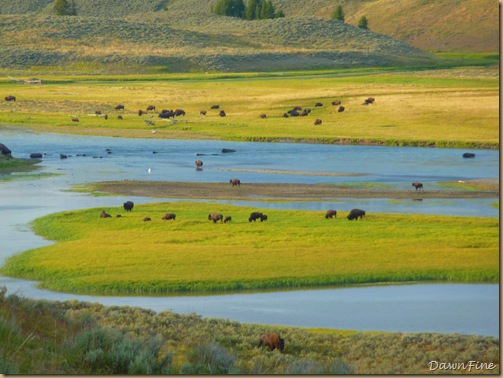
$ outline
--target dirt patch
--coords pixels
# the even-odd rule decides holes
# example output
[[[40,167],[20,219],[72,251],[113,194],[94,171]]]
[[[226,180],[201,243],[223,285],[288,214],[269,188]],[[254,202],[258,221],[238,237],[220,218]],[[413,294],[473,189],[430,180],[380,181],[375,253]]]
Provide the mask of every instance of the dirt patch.
[[[248,183],[234,188],[228,183],[163,182],[153,182],[129,181],[125,180],[116,182],[102,182],[94,184],[93,190],[112,194],[161,198],[212,199],[219,200],[223,199],[236,200],[278,199],[299,200],[309,200],[313,201],[340,198],[379,198],[402,199],[451,198],[499,198],[499,192],[497,180],[491,186],[491,190],[441,190],[427,191],[376,189],[360,188],[332,185],[287,184],[281,183],[268,184],[260,183]]]

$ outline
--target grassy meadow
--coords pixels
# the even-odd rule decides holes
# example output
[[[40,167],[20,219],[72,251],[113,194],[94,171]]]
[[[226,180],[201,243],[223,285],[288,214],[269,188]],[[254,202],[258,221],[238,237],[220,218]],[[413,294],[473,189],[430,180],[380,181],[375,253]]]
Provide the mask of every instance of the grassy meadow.
[[[371,144],[499,148],[499,84],[496,68],[460,68],[449,70],[398,72],[380,72],[375,70],[335,71],[322,71],[306,73],[246,74],[222,75],[218,74],[142,75],[118,76],[42,77],[44,85],[28,85],[15,83],[6,78],[0,81],[0,95],[16,95],[17,102],[0,101],[0,124],[30,127],[40,131],[132,137],[180,138],[189,139],[218,139],[242,141],[304,141],[320,143],[367,143]],[[187,115],[168,120],[158,119],[158,112],[163,109],[184,109]],[[296,106],[312,109],[308,116],[283,118],[284,113]],[[138,116],[138,110],[146,111],[147,105],[155,105],[157,110]],[[330,105],[333,100],[340,100],[345,109],[341,114],[337,106]],[[367,97],[375,97],[375,103],[367,106],[361,105]],[[209,109],[216,104],[225,111],[226,117],[219,117],[219,110]],[[125,104],[125,110],[114,110],[116,104]],[[108,115],[108,119],[95,114],[96,109]],[[313,125],[316,119],[322,120],[322,125]],[[199,114],[202,109],[208,111],[205,116]],[[73,122],[71,118],[78,118],[79,122]],[[263,113],[268,118],[259,118]],[[324,106],[315,106],[319,102]]]
[[[43,217],[33,222],[36,233],[57,242],[52,245],[11,257],[0,272],[5,275],[41,281],[41,286],[58,291],[101,294],[161,294],[183,292],[199,292],[270,289],[386,282],[432,281],[473,282],[497,282],[499,277],[499,223],[498,219],[417,215],[367,214],[364,220],[348,221],[344,211],[339,212],[337,219],[325,219],[323,211],[305,211],[265,210],[269,218],[266,222],[248,222],[249,213],[257,209],[216,204],[187,202],[140,205],[128,214],[120,207],[104,209],[114,218],[99,218],[100,209],[64,212]],[[211,222],[206,219],[212,211],[232,216],[232,222],[224,224]],[[173,211],[177,216],[176,221],[162,221],[162,215]],[[144,222],[143,217],[150,217],[152,221]]]

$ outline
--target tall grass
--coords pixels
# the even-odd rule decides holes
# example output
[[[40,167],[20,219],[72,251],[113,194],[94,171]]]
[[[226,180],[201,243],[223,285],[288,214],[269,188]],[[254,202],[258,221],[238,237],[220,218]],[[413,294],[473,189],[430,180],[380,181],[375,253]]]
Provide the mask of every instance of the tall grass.
[[[121,218],[99,219],[100,209],[64,212],[40,218],[34,222],[35,231],[45,237],[57,241],[54,245],[29,251],[10,258],[2,269],[2,274],[41,281],[41,286],[57,290],[81,293],[163,293],[271,289],[383,282],[423,281],[492,282],[498,281],[498,237],[499,223],[496,219],[415,215],[367,214],[366,219],[351,222],[344,218],[348,212],[340,211],[337,219],[325,219],[323,211],[305,211],[267,210],[268,220],[261,223],[247,222],[252,208],[206,203],[162,203],[138,206],[128,215],[120,208],[104,209],[113,215],[122,214]],[[233,216],[230,224],[214,224],[206,219],[211,211]],[[177,213],[177,221],[161,221],[162,216],[167,212]],[[143,222],[143,217],[150,217],[152,222]]]

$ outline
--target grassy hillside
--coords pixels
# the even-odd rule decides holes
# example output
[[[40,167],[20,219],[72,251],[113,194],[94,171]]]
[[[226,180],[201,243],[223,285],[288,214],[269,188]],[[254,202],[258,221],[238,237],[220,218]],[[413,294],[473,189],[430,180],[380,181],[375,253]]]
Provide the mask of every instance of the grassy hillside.
[[[249,21],[215,15],[210,12],[211,1],[186,0],[169,2],[156,0],[116,1],[101,2],[94,0],[75,0],[77,16],[57,16],[53,14],[53,3],[46,0],[35,3],[11,0],[2,2],[0,9],[0,46],[2,50],[0,65],[6,69],[35,70],[39,67],[70,70],[98,72],[105,67],[116,72],[122,67],[125,71],[143,72],[155,69],[165,72],[196,71],[272,71],[381,66],[432,63],[433,57],[398,40],[334,20],[315,17],[312,11],[306,12],[304,18],[288,17],[271,20]]]

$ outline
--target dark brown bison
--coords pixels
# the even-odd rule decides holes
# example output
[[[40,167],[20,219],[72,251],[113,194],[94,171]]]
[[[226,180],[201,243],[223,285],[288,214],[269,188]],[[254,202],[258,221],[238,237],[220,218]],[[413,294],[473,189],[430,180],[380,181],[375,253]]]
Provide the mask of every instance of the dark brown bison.
[[[79,122],[79,119],[77,117],[73,117],[72,120],[72,122]]]
[[[341,105],[341,101],[339,100],[333,100],[331,104],[335,106],[337,105]]]
[[[423,184],[419,182],[414,182],[413,181],[412,186],[415,187],[416,191],[419,190],[423,190]]]
[[[238,179],[232,179],[228,182],[230,182],[231,186],[240,186],[240,180]]]
[[[158,115],[159,118],[168,119],[171,117],[175,117],[175,112],[172,110],[163,109]]]
[[[147,217],[143,218],[143,220],[144,222],[151,221],[151,218],[150,217]]]
[[[262,115],[261,113],[259,117],[263,119],[267,118],[267,115],[264,113],[262,113]]]
[[[100,218],[111,218],[112,216],[104,211],[103,210],[100,214]]]
[[[1,143],[0,144],[0,149],[1,155],[12,156],[12,151],[5,145]]]
[[[149,105],[147,108],[147,111],[151,111],[156,109],[157,108],[153,105]]]
[[[41,153],[32,153],[31,155],[30,153],[30,158],[37,159],[39,159],[43,157],[43,154]]]
[[[463,158],[474,158],[475,156],[475,154],[473,153],[465,153],[461,156],[463,156]]]
[[[141,110],[138,110],[138,115],[141,116],[144,114],[143,110],[139,109]]]
[[[205,110],[201,110],[200,113],[200,115],[206,115],[207,113],[207,111]]]
[[[224,110],[220,110],[219,114],[221,117],[225,117],[226,115],[226,114]]]
[[[231,153],[236,152],[236,150],[227,148],[224,148],[220,151],[223,153]]]
[[[118,114],[117,119],[122,120],[123,118],[123,116],[121,115],[119,115]]]
[[[176,214],[172,213],[166,213],[162,218],[162,220],[176,220]]]
[[[230,222],[232,220],[231,216],[226,216],[223,221],[225,223]]]
[[[134,207],[134,203],[131,201],[127,201],[123,203],[123,207],[125,211],[132,211],[133,207]]]
[[[318,101],[315,105],[315,107],[323,107],[323,104],[319,102]]]
[[[337,211],[335,210],[329,209],[331,210],[327,210],[325,217],[326,219],[331,218],[336,218]]]
[[[316,119],[314,123],[314,125],[321,125],[322,124],[322,120],[320,119]]]
[[[364,104],[373,104],[375,102],[375,98],[371,97],[368,98],[364,100]]]
[[[311,109],[307,108],[308,109],[304,109],[300,114],[300,116],[307,116],[311,111]]]
[[[260,221],[262,222],[268,220],[267,215],[264,214],[260,212],[253,212],[250,214],[249,221],[250,222],[254,221],[254,222],[258,219],[262,220]]]
[[[186,112],[182,109],[176,109],[174,113],[175,113],[175,116],[185,116],[186,114]]]
[[[358,218],[363,219],[364,215],[365,217],[365,212],[364,210],[356,209],[352,209],[347,217],[348,220],[357,220]]]
[[[286,111],[283,115],[284,118],[289,118],[288,112],[287,114]]]
[[[291,109],[293,110],[290,110],[287,112],[290,116],[295,117],[300,116],[300,114],[297,110]]]
[[[217,223],[217,221],[219,221],[223,222],[223,215],[218,213],[212,213],[208,215],[208,220],[212,220],[214,222],[212,223]]]
[[[268,347],[270,351],[271,351],[277,348],[278,350],[283,351],[284,349],[284,339],[280,337],[277,333],[269,333],[267,334],[261,334],[259,338],[259,342],[258,347],[260,347],[264,345]]]
[[[126,107],[122,104],[118,104],[115,108],[115,110],[124,110],[125,108]]]
[[[11,95],[5,97],[5,101],[11,101],[15,102],[16,101],[16,97]]]
[[[344,106],[340,106],[338,109],[338,112],[344,112],[345,108]]]
[[[95,113],[95,115],[99,116],[103,114],[102,113],[101,110],[96,110]]]
[[[195,162],[197,169],[202,169],[203,165],[203,162],[202,161],[198,159],[198,160],[195,161]]]
[[[211,109],[219,109],[219,105],[213,105],[212,104]]]

